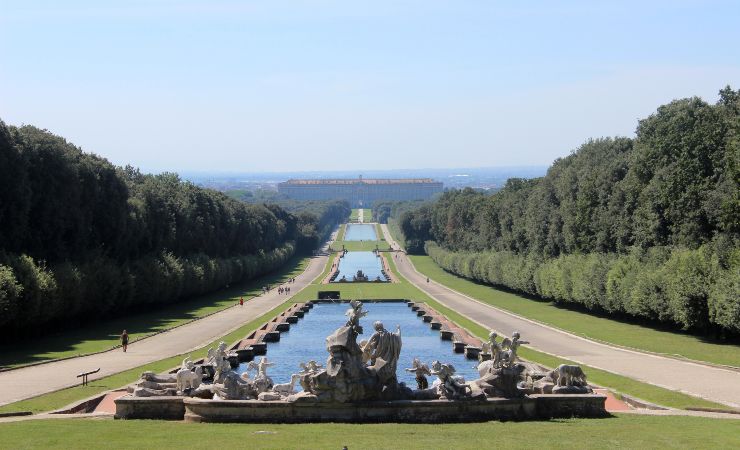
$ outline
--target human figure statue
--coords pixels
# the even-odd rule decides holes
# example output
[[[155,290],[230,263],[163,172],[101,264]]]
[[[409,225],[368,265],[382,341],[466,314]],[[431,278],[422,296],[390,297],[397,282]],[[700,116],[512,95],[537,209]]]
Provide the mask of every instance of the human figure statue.
[[[385,384],[396,380],[396,371],[398,358],[401,350],[401,340],[400,325],[397,325],[397,331],[392,333],[385,329],[381,321],[375,321],[374,326],[375,332],[364,347],[363,352],[369,352],[370,356],[370,364],[376,371],[381,382]]]
[[[457,399],[466,396],[470,386],[463,384],[459,384],[453,377],[455,370],[454,366],[450,364],[443,364],[438,361],[433,361],[430,373],[437,376],[440,382],[439,385],[439,392],[441,397],[448,399]]]
[[[406,368],[405,371],[414,373],[416,378],[417,385],[417,389],[423,390],[428,388],[428,381],[426,377],[427,375],[431,375],[431,372],[428,366],[420,361],[418,358],[414,358],[411,368]]]
[[[214,368],[214,383],[221,383],[226,373],[227,373],[231,370],[231,366],[226,357],[226,350],[227,344],[222,341],[215,350],[212,348],[208,350],[207,357],[207,363]]]
[[[267,368],[275,365],[275,364],[268,361],[267,357],[262,357],[258,366],[258,376],[263,377],[267,377]]]
[[[226,350],[227,344],[222,341],[215,350],[209,348],[208,353],[209,363],[213,363],[219,361],[221,359],[226,357]]]
[[[350,303],[351,308],[346,311],[344,315],[348,316],[348,320],[345,326],[350,328],[354,331],[356,335],[362,334],[363,330],[362,326],[359,324],[359,320],[363,317],[367,315],[368,312],[363,310],[363,305],[361,301],[357,300],[351,300]]]
[[[267,368],[272,366],[275,364],[270,362],[266,357],[262,357],[258,363],[251,361],[247,367],[247,371],[253,370],[257,370],[257,373],[252,381],[253,386],[258,393],[264,392],[271,389],[273,386],[273,381],[267,374]]]
[[[520,332],[516,331],[512,334],[512,339],[510,340],[507,338],[503,340],[501,346],[503,350],[501,353],[501,366],[509,368],[513,366],[517,360],[517,352],[520,345],[531,343],[528,341],[520,341]]]
[[[500,367],[501,363],[501,357],[502,349],[500,345],[496,340],[498,334],[492,331],[489,334],[489,341],[485,345],[487,351],[491,354],[492,367],[496,368]]]
[[[317,373],[324,367],[319,364],[314,360],[310,360],[306,363],[300,363],[299,366],[301,369],[301,374],[310,374]]]

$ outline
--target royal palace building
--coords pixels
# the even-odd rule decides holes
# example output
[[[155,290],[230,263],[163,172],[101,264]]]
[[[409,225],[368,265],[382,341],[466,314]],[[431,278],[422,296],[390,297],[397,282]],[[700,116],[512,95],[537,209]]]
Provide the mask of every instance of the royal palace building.
[[[278,184],[278,191],[293,199],[300,200],[332,200],[336,199],[348,201],[352,207],[371,207],[375,201],[399,201],[428,199],[443,190],[443,183],[426,178],[422,179],[364,179],[360,177],[356,179],[292,179]]]

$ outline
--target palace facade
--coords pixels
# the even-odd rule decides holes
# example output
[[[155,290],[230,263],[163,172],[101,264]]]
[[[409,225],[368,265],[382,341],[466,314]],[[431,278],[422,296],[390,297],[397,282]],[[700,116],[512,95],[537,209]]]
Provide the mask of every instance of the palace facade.
[[[443,190],[443,183],[428,178],[420,179],[364,179],[360,177],[356,179],[292,179],[278,184],[278,191],[293,199],[300,200],[347,200],[353,208],[370,207],[377,201],[399,201],[428,199]]]

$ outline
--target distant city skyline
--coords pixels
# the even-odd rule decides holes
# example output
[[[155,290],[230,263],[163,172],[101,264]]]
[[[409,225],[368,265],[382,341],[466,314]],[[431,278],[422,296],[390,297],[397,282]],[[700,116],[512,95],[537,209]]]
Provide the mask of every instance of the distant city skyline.
[[[0,51],[0,119],[12,125],[29,124],[44,128],[119,165],[131,164],[147,172],[280,172],[469,167],[547,166],[591,138],[633,135],[639,120],[652,114],[658,106],[677,98],[699,96],[712,104],[723,86],[740,87],[740,3],[733,1],[608,1],[526,2],[379,1],[363,3],[331,1],[284,2],[139,0],[104,3],[82,0],[64,2],[0,0]]]

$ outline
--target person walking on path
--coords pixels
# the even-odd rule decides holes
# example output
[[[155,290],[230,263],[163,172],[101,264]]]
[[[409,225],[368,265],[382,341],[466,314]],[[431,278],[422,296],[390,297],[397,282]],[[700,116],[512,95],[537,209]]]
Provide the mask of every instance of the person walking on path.
[[[123,352],[126,352],[129,341],[129,336],[126,330],[124,329],[120,337],[121,342],[122,346]]]
[[[244,300],[243,297],[241,297],[239,303],[242,308],[244,304]]]

